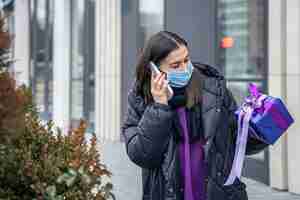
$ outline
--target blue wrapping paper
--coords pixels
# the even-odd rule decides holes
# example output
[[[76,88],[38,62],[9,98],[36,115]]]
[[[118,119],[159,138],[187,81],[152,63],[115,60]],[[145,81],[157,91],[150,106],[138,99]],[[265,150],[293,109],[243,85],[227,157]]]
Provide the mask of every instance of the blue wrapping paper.
[[[268,144],[274,144],[278,139],[288,128],[294,121],[292,117],[283,103],[280,99],[265,95],[260,93],[257,87],[253,84],[249,85],[250,96],[246,98],[244,102],[240,108],[235,113],[237,117],[238,125],[236,144],[234,159],[230,173],[224,185],[228,186],[233,184],[236,178],[240,178],[242,173],[243,164],[245,157],[247,142],[249,136],[254,137]]]
[[[270,96],[266,96],[266,97],[262,102],[261,106],[255,108],[250,119],[249,126],[250,124],[249,131],[249,136],[254,137],[268,144],[274,144],[286,131],[291,125],[294,121],[283,102],[279,98],[275,98]],[[235,112],[237,117],[241,113],[243,109],[241,108]]]

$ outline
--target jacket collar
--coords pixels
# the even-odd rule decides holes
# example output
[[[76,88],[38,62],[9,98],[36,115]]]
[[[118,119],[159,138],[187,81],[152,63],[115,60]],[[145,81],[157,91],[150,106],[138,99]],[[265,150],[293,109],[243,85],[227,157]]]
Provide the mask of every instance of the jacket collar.
[[[198,129],[203,132],[203,136],[206,141],[212,139],[215,135],[217,128],[218,121],[221,117],[221,109],[223,102],[225,83],[224,78],[213,68],[196,64],[194,70],[189,86],[186,91],[188,96],[188,100],[187,104],[188,112],[193,114],[193,118],[196,117]],[[174,124],[177,130],[175,138],[180,139],[180,132],[182,131],[179,122],[178,115],[174,120]]]
[[[223,85],[225,82],[224,76],[220,74],[220,73],[218,70],[211,66],[206,64],[197,63],[193,63],[194,67],[200,72],[200,74],[202,82],[202,89],[203,89],[208,92],[215,95],[220,95],[220,88],[225,85]]]

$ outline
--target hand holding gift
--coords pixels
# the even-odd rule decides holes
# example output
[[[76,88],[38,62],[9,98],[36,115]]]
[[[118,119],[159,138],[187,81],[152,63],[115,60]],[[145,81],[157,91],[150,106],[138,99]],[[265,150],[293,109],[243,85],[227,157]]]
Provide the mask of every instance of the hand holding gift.
[[[250,84],[249,87],[250,96],[246,98],[240,109],[235,113],[238,117],[238,130],[234,160],[230,174],[224,185],[230,185],[234,183],[235,178],[240,178],[243,166],[248,136],[248,132],[250,137],[254,137],[268,144],[274,144],[279,138],[288,128],[294,121],[292,117],[289,113],[286,107],[280,99],[262,94],[259,92],[258,88],[254,84]]]

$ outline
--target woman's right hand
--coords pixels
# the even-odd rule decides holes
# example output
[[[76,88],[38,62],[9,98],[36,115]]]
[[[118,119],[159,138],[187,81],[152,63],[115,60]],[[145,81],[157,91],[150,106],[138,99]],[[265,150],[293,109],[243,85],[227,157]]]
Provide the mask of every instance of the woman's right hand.
[[[154,101],[158,103],[168,105],[168,90],[167,92],[168,83],[166,79],[165,78],[166,75],[163,73],[161,73],[157,75],[152,74],[151,81],[151,91]]]

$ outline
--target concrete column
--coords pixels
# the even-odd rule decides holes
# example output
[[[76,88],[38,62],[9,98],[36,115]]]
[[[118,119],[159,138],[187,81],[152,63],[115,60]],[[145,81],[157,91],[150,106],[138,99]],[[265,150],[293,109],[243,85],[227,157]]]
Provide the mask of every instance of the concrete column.
[[[15,31],[14,48],[14,53],[13,51],[15,61],[14,66],[15,77],[18,85],[23,84],[24,84],[29,87],[30,59],[30,15],[29,0],[17,0],[19,1],[15,1],[15,10],[14,14],[15,20],[14,27]]]
[[[299,124],[300,116],[300,55],[300,0],[286,0],[286,23],[286,31],[287,50],[286,55],[287,63],[286,61],[287,71],[287,104],[289,109],[294,117],[296,122],[290,129],[287,135],[288,149],[288,181],[289,191],[295,193],[300,193],[300,174],[299,170],[300,162],[300,155],[299,157],[300,147],[299,143],[300,141],[300,122]]]
[[[96,77],[96,87],[95,116],[96,128],[95,130],[97,135],[100,140],[119,140],[120,134],[121,94],[121,72],[121,18],[121,0],[103,0],[99,1],[96,1],[96,54],[96,67],[95,71]]]
[[[70,0],[65,0],[63,1],[59,0],[55,0],[54,5],[54,14],[53,37],[53,119],[56,125],[66,131],[69,127],[70,111],[70,49],[70,8]]]
[[[269,88],[269,94],[273,96],[279,97],[286,102],[286,35],[286,9],[285,0],[273,0],[269,2],[269,17],[268,15],[269,23],[269,43],[268,47],[269,51],[269,78],[268,82]],[[283,190],[288,189],[287,156],[287,135],[284,135],[274,146],[270,146],[269,150],[270,154],[270,186],[278,189]]]

